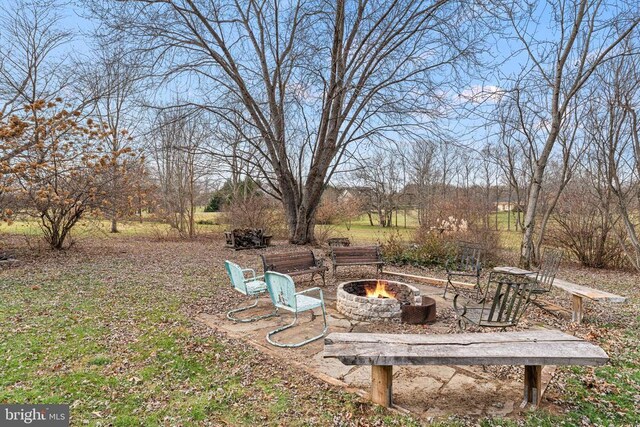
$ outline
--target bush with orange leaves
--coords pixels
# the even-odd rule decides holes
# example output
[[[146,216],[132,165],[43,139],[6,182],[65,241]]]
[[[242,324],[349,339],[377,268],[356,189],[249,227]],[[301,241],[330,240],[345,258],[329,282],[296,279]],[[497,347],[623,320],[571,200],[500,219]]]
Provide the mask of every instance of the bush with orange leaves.
[[[2,190],[11,194],[14,202],[24,213],[37,218],[46,240],[53,249],[61,249],[69,244],[69,234],[78,221],[87,214],[98,211],[103,201],[109,182],[109,167],[114,158],[131,154],[128,149],[118,153],[109,152],[104,146],[104,127],[90,120],[83,120],[81,111],[73,109],[59,101],[46,103],[40,101],[26,107],[21,117],[13,116],[4,121],[0,117],[0,165],[5,179]]]

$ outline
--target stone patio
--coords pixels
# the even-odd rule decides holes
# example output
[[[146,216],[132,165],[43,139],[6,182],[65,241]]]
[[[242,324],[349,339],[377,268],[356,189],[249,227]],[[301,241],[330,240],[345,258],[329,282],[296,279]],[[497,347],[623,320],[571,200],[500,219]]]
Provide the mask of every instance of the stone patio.
[[[394,366],[394,383],[393,396],[395,409],[428,418],[452,415],[485,416],[515,416],[519,413],[523,387],[521,367],[501,367],[500,374],[496,374],[497,367],[467,366]],[[199,317],[200,321],[235,338],[242,339],[262,351],[291,363],[323,380],[364,396],[368,395],[371,382],[371,366],[347,366],[335,359],[322,358],[324,344],[322,339],[295,349],[280,348],[269,345],[265,338],[267,332],[291,322],[292,314],[282,312],[280,316],[249,323],[233,323],[223,315],[210,315],[202,313]],[[423,295],[435,298],[439,314],[437,322],[432,325],[411,325],[368,323],[349,319],[335,310],[335,286],[324,289],[328,315],[329,332],[381,332],[446,333],[455,332],[450,300],[442,299],[443,288],[413,283]],[[288,342],[301,341],[317,334],[322,327],[322,314],[312,320],[310,313],[303,313],[297,326],[276,336],[279,341]],[[272,311],[272,306],[267,295],[260,300],[256,308],[245,313],[247,317]],[[553,367],[546,367],[542,374],[546,384],[553,371]],[[296,285],[300,290],[310,287],[309,282]],[[239,297],[238,306],[248,303]]]

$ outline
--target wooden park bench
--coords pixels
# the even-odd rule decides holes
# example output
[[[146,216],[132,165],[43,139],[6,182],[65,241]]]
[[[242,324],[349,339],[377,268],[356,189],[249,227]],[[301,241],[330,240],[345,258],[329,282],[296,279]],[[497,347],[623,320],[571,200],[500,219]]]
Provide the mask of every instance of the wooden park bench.
[[[603,365],[610,359],[600,347],[579,338],[558,331],[546,330],[525,332],[477,333],[438,335],[404,334],[333,333],[325,337],[324,358],[338,358],[345,365],[372,365],[371,398],[373,402],[387,407],[392,405],[392,369],[394,365],[525,365],[523,408],[528,403],[538,406],[542,395],[542,365]]]
[[[312,281],[317,273],[322,277],[323,285],[326,284],[325,279],[325,272],[329,269],[323,265],[322,260],[316,258],[312,250],[275,254],[261,254],[264,272],[271,271],[286,274],[293,277],[301,275],[311,274]]]
[[[379,275],[382,271],[384,264],[379,246],[351,246],[347,247],[331,247],[331,254],[333,270],[334,276],[338,266],[374,265],[376,266]]]
[[[601,302],[622,303],[626,301],[625,297],[587,287],[555,278],[552,285],[557,288],[567,292],[572,295],[572,321],[578,323],[582,322],[584,311],[583,299]]]

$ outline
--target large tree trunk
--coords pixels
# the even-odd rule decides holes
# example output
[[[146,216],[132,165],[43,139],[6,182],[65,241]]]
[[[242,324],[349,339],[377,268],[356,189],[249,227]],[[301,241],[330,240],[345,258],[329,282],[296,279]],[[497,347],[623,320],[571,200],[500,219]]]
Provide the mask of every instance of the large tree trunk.
[[[292,194],[292,192],[285,192],[282,196],[282,201],[285,213],[286,220],[289,233],[289,241],[294,244],[299,244],[301,245],[315,242],[315,214],[319,203],[319,199],[317,200],[306,197],[300,197],[296,194]]]

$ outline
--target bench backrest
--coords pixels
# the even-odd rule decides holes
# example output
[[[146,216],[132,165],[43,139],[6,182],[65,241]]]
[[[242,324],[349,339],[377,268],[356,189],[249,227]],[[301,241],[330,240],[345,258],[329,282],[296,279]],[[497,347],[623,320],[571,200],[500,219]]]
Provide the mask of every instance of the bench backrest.
[[[264,272],[273,271],[286,274],[290,272],[298,271],[313,268],[318,266],[315,256],[312,250],[304,251],[276,254],[262,254],[261,257],[263,264]]]
[[[447,264],[447,269],[451,270],[480,273],[481,267],[482,248],[477,245],[466,242],[459,242],[459,249],[456,258],[451,260]]]
[[[332,247],[332,258],[334,262],[341,263],[375,262],[379,262],[383,260],[379,246],[351,246],[349,247]]]

